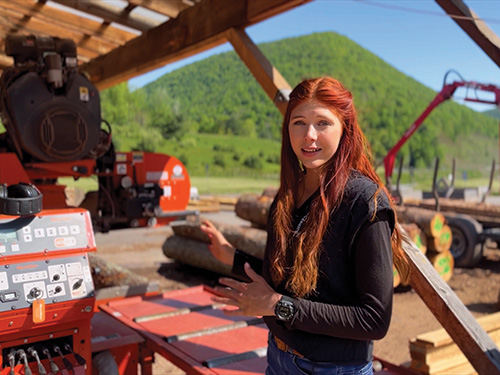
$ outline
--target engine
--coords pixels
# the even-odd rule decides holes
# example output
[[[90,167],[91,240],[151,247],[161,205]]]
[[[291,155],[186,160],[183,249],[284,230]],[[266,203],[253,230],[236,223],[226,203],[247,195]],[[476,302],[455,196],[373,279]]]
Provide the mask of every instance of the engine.
[[[7,132],[2,135],[3,146],[10,152],[16,152],[21,160],[50,162],[73,161],[88,158],[97,158],[105,152],[109,134],[101,130],[101,116],[99,92],[91,82],[82,74],[78,72],[76,48],[74,41],[55,37],[44,37],[8,35],[5,41],[5,53],[14,58],[14,66],[5,69],[0,79],[0,114]]]

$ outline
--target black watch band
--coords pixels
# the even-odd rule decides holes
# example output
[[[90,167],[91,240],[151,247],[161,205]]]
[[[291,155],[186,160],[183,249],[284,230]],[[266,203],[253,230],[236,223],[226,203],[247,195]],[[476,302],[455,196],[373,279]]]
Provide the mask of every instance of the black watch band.
[[[293,299],[287,296],[283,295],[276,305],[275,308],[274,312],[276,317],[280,320],[285,321],[290,321],[294,315],[296,311],[296,310]]]

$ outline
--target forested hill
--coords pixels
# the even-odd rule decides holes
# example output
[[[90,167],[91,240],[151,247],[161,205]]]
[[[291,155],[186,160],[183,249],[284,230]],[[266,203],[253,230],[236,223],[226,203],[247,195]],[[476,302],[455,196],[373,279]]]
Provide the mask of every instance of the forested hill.
[[[338,79],[353,92],[361,125],[372,146],[376,159],[380,160],[397,141],[435,97],[437,93],[397,70],[383,60],[342,35],[330,32],[307,35],[259,45],[264,54],[293,87],[304,77],[329,75]],[[234,51],[210,57],[167,74],[141,89],[134,91],[135,95],[146,96],[150,115],[148,125],[158,128],[165,137],[174,136],[181,137],[187,133],[231,134],[274,139],[279,139],[282,117]],[[469,147],[468,142],[471,138],[480,143],[491,141],[495,146],[498,135],[497,122],[492,118],[451,101],[447,101],[435,110],[410,140],[403,150],[406,161],[412,160],[417,166],[432,164],[436,155],[456,153],[459,158],[464,156],[460,147],[456,147],[457,142],[463,142],[464,147]],[[486,154],[481,156],[489,163],[496,153],[489,157],[489,148],[475,145],[476,150]],[[169,114],[157,115],[159,107],[170,106]]]

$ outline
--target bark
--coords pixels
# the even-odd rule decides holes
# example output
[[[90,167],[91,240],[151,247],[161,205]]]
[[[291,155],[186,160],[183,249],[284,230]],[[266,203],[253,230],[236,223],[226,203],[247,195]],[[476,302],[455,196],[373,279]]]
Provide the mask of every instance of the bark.
[[[269,212],[271,204],[272,204],[273,198],[265,196],[260,196],[253,194],[246,194],[241,196],[235,206],[235,212],[237,216],[243,219],[250,221],[255,227],[260,228],[265,228],[267,224],[268,220]]]
[[[105,261],[105,260],[89,252],[89,262],[91,269],[92,276],[96,290],[108,287],[119,286],[132,286],[148,284],[147,278],[133,274],[132,272],[127,269],[113,263]]]
[[[438,237],[443,229],[446,220],[442,213],[426,209],[415,207],[400,206],[396,206],[396,210],[399,220],[403,223],[414,223],[418,225],[428,237]]]

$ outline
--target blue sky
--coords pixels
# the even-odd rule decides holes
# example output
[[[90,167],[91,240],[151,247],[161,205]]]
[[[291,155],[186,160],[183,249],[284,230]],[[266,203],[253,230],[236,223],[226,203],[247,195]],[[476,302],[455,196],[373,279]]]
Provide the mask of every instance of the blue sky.
[[[437,91],[441,90],[445,73],[452,68],[460,73],[465,80],[500,85],[500,69],[464,31],[432,0],[316,0],[248,28],[247,32],[255,43],[267,42],[300,35],[306,35],[314,32],[333,31],[346,36],[381,58],[399,70],[427,86]],[[231,44],[225,44],[211,50],[169,65],[130,80],[129,84],[133,88],[141,87],[168,72],[216,53],[224,52],[232,49]],[[496,35],[500,37],[500,0],[465,0],[466,4],[493,30]],[[486,105],[475,105],[474,109],[485,110],[493,108]],[[459,101],[462,93],[457,91],[455,98]],[[449,80],[459,79],[454,74]],[[487,93],[481,97],[488,98]]]

